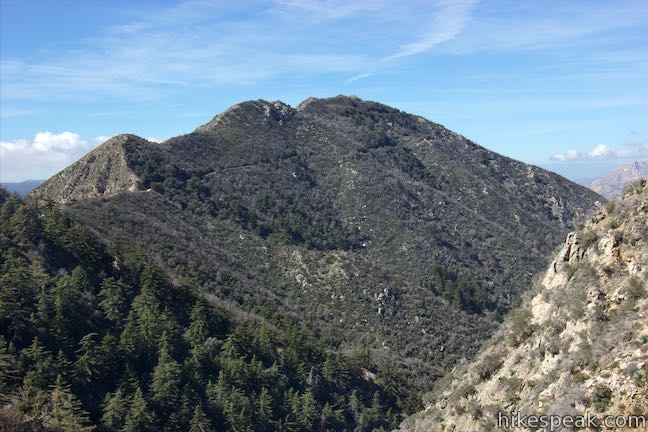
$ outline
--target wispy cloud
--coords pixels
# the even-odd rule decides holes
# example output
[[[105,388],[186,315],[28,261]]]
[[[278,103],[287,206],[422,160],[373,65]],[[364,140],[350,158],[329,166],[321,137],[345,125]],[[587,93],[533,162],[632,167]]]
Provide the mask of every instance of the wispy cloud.
[[[595,161],[599,161],[617,159],[636,159],[643,158],[648,156],[648,141],[636,141],[625,143],[624,147],[619,149],[615,149],[603,144],[598,145],[591,150],[584,152],[573,149],[566,151],[565,153],[553,155],[550,160],[557,162],[572,162]]]
[[[108,96],[124,100],[149,100],[181,93],[191,88],[253,84],[283,74],[349,73],[367,65],[370,60],[365,53],[347,53],[329,48],[330,30],[314,28],[318,25],[314,16],[329,10],[317,2],[301,3],[282,2],[274,5],[247,5],[253,12],[242,13],[243,6],[219,2],[189,1],[145,16],[132,22],[99,30],[95,37],[81,41],[74,47],[61,47],[55,52],[43,52],[38,60],[32,61],[19,58],[1,58],[0,66],[2,94],[4,100],[94,100]],[[334,7],[338,12],[330,15],[332,19],[341,19],[366,8],[346,4]],[[291,5],[291,15],[277,13]],[[297,40],[294,34],[302,34]]]
[[[345,19],[362,14],[371,13],[389,6],[391,7],[387,1],[375,0],[360,1],[336,0],[275,0],[274,2],[278,7],[280,12],[294,13],[296,11],[307,14],[311,20],[319,21]]]
[[[431,18],[429,25],[430,30],[419,36],[417,40],[408,43],[400,47],[399,50],[385,58],[386,61],[393,60],[426,52],[438,45],[451,40],[461,34],[470,20],[473,9],[479,2],[479,0],[445,0],[438,3],[439,9]]]
[[[515,52],[551,51],[555,56],[560,56],[563,49],[569,54],[560,62],[562,67],[571,65],[579,68],[579,79],[590,79],[597,80],[639,76],[648,72],[645,50],[617,50],[613,33],[621,29],[642,28],[648,21],[648,8],[645,2],[634,0],[627,0],[622,4],[594,4],[584,8],[582,4],[562,4],[518,2],[486,2],[481,4],[480,0],[445,0],[429,3],[434,7],[421,14],[427,20],[423,30],[413,22],[410,34],[400,35],[399,41],[407,40],[392,52],[378,58],[369,68],[347,80],[347,85],[381,69],[396,66],[407,57],[430,53],[437,55],[466,55],[484,53],[509,54]],[[583,54],[573,58],[573,48],[583,46]],[[547,76],[556,77],[554,71]]]
[[[347,84],[372,76],[372,73],[368,72],[364,72],[366,73],[362,73],[355,75],[352,77],[346,80],[345,83]]]
[[[19,109],[3,107],[0,110],[0,118],[10,118],[22,116],[28,116],[33,114],[37,111],[30,109]]]
[[[192,87],[235,85],[249,85],[287,74],[356,73],[346,83],[366,78],[383,63],[425,52],[437,45],[455,37],[464,29],[477,0],[414,1],[397,7],[387,0],[352,2],[340,0],[276,0],[271,3],[261,3],[244,6],[208,1],[186,1],[144,16],[134,21],[98,30],[97,35],[69,48],[62,46],[54,52],[44,51],[37,61],[3,57],[0,62],[3,97],[8,100],[94,99],[107,96],[133,100],[148,100],[183,92]]]
[[[424,53],[445,42],[452,40],[462,33],[469,21],[473,10],[480,0],[442,0],[432,3],[435,10],[426,14],[425,31],[414,37],[414,41],[409,41],[401,45],[393,52],[378,59],[373,63],[368,71],[357,74],[346,80],[345,85],[373,75],[379,69],[389,65],[400,59]],[[412,35],[407,35],[409,40]]]
[[[648,6],[644,0],[626,0],[619,3],[593,3],[586,6],[578,2],[507,2],[491,4],[484,8],[486,12],[471,22],[470,31],[445,46],[446,52],[461,54],[476,52],[503,52],[554,49],[589,43],[599,48],[596,55],[606,55],[599,49],[606,46],[608,41],[614,42],[614,36],[609,33],[620,29],[645,26],[648,15]]]
[[[645,3],[629,0],[622,5],[595,4],[590,7],[531,4],[527,2],[479,4],[479,0],[414,0],[397,4],[387,0],[350,1],[346,0],[276,0],[272,2],[227,2],[193,0],[137,14],[135,6],[128,14],[136,19],[106,28],[99,28],[93,37],[78,41],[73,46],[59,45],[39,51],[39,57],[4,57],[0,58],[1,88],[4,101],[47,100],[104,100],[108,97],[124,100],[153,100],[193,91],[197,88],[255,85],[278,77],[315,77],[325,74],[340,74],[340,81],[350,84],[376,74],[381,70],[405,67],[407,58],[427,53],[448,54],[556,48],[623,27],[630,27],[646,22],[648,11]],[[607,54],[601,51],[597,65],[628,64],[632,51]],[[644,60],[640,70],[648,68]]]

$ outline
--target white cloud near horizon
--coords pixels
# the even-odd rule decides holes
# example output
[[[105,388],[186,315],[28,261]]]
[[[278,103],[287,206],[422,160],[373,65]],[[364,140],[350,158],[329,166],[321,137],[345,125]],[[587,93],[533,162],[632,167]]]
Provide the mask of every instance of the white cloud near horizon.
[[[627,142],[622,149],[615,149],[603,144],[595,146],[592,150],[585,152],[579,151],[575,149],[571,149],[563,153],[554,155],[550,159],[555,162],[573,162],[600,161],[618,159],[636,159],[648,157],[648,141],[635,141],[633,142]]]
[[[94,138],[91,144],[77,133],[66,131],[59,133],[45,131],[37,133],[32,139],[19,139],[11,141],[0,141],[0,181],[4,182],[21,181],[26,178],[37,179],[49,178],[54,172],[58,172],[77,160],[97,145],[109,137],[102,136]]]

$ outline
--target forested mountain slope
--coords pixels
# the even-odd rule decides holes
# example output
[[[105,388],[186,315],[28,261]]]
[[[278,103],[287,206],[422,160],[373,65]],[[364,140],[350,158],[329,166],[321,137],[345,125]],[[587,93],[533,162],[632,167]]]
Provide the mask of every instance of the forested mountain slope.
[[[645,430],[648,405],[648,182],[644,180],[630,185],[623,196],[602,206],[598,214],[582,227],[568,235],[565,244],[521,307],[511,312],[493,338],[486,343],[474,361],[462,365],[438,382],[435,391],[426,396],[428,408],[404,422],[401,430],[428,432],[451,431],[495,431],[499,413],[505,416],[556,415],[584,416],[589,411],[603,431],[603,416],[623,416],[629,427],[614,430]],[[569,427],[560,427],[553,430],[575,430]],[[524,427],[506,430],[530,430]],[[593,430],[583,426],[577,430]]]
[[[28,204],[0,189],[0,408],[0,430],[69,432],[92,431],[155,432],[162,431],[259,431],[390,430],[408,403],[401,397],[395,377],[378,371],[366,355],[344,356],[332,351],[300,323],[279,317],[267,318],[261,323],[251,317],[235,317],[203,296],[188,279],[172,284],[161,269],[132,244],[114,242],[108,250],[88,230],[74,223],[56,207]]]
[[[408,382],[421,390],[429,387],[432,380],[462,357],[472,355],[494,328],[496,319],[512,305],[575,220],[586,215],[600,196],[555,174],[498,155],[433,122],[386,106],[349,97],[307,100],[295,109],[280,102],[252,101],[235,105],[192,133],[155,144],[131,135],[117,136],[34,191],[30,199],[67,203],[71,218],[86,225],[108,243],[132,238],[176,279],[186,279],[234,313],[251,313],[259,317],[289,316],[320,330],[328,344],[349,352],[366,348],[409,377]]]

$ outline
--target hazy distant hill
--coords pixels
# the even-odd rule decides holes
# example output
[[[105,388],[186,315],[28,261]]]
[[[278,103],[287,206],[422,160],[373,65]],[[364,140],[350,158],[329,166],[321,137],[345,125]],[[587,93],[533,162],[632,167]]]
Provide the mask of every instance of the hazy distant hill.
[[[648,185],[645,180],[633,187],[623,196],[601,207],[600,212],[578,230],[569,234],[563,246],[520,308],[512,311],[493,338],[487,342],[475,360],[462,365],[438,382],[435,390],[426,397],[428,405],[424,411],[409,419],[401,426],[404,431],[436,432],[447,431],[495,431],[500,412],[502,416],[557,415],[583,416],[588,412],[601,420],[604,415],[624,415],[626,421],[635,421],[634,427],[615,429],[626,431],[643,429],[648,411],[648,327],[645,322],[648,311]],[[503,427],[502,430],[521,431],[530,429]],[[554,430],[573,430],[565,426]],[[583,428],[578,430],[604,430]]]
[[[642,178],[648,178],[648,161],[633,161],[614,170],[607,174],[603,177],[592,182],[591,189],[599,193],[607,198],[611,198],[621,193],[624,187],[628,184]]]
[[[31,196],[66,203],[73,218],[96,231],[107,243],[124,239],[137,242],[178,280],[189,279],[212,299],[241,316],[291,316],[321,332],[323,342],[346,351],[368,350],[409,377],[409,382],[422,389],[460,358],[472,355],[495,327],[497,316],[506,311],[530,283],[533,273],[545,267],[547,257],[577,220],[588,214],[600,196],[557,175],[493,153],[431,121],[380,104],[351,97],[336,97],[328,99],[307,99],[295,109],[280,102],[250,101],[235,105],[195,131],[157,144],[132,135],[118,135],[40,186]]]
[[[23,196],[27,194],[44,182],[46,180],[27,180],[20,182],[13,182],[1,183],[0,186],[10,192],[19,194],[19,195]]]

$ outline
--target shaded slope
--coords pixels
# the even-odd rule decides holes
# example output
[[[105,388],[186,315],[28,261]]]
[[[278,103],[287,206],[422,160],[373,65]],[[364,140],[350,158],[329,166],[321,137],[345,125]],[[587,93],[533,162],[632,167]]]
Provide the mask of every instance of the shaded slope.
[[[648,328],[646,318],[648,307],[648,185],[645,180],[624,196],[603,206],[599,213],[577,231],[570,233],[563,247],[555,256],[544,276],[520,308],[512,312],[494,337],[488,341],[474,361],[460,366],[437,384],[434,392],[427,396],[428,406],[425,411],[411,418],[400,427],[407,431],[490,431],[495,429],[498,414],[583,416],[587,411],[601,420],[606,415],[638,416],[648,416]],[[642,430],[637,422],[634,428],[615,430]],[[554,430],[572,430],[567,427]]]
[[[305,326],[281,316],[263,321],[236,318],[204,297],[188,280],[176,285],[139,248],[126,242],[107,248],[85,228],[72,222],[56,207],[28,204],[0,189],[0,430],[16,432],[78,432],[94,430],[100,432],[217,431],[358,431],[383,430],[396,426],[404,402],[366,356],[353,358],[332,352]]]

